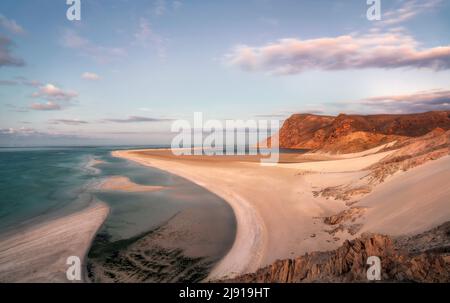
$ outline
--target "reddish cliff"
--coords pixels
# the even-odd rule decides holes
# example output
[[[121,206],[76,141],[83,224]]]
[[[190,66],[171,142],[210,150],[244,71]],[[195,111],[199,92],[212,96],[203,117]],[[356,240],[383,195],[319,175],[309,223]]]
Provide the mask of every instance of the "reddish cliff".
[[[422,136],[437,128],[441,128],[444,130],[450,130],[450,111],[437,111],[417,114],[395,115],[350,115],[342,114],[336,117],[305,114],[296,114],[287,119],[284,124],[279,133],[280,147],[294,149],[309,149],[335,153],[340,153],[357,152],[372,148],[389,142],[396,141],[400,142],[407,139],[414,137]]]

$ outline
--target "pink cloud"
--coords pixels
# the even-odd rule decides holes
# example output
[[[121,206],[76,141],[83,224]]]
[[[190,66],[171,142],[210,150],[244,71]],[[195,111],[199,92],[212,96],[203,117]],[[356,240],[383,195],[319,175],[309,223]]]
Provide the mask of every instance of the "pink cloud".
[[[434,70],[445,70],[450,68],[450,46],[442,46],[425,49],[420,48],[418,42],[412,37],[403,33],[396,31],[382,34],[376,33],[356,36],[346,35],[336,37],[305,40],[295,39],[282,39],[277,42],[258,47],[243,45],[237,47],[226,56],[226,62],[247,71],[261,71],[273,74],[297,74],[309,70],[337,70],[379,68],[387,69],[398,68],[426,68]]]
[[[372,97],[361,100],[361,104],[386,112],[418,112],[438,110],[450,110],[450,90],[438,89],[434,89],[432,90],[422,91],[406,94],[392,95],[388,95]]]
[[[58,104],[50,101],[46,103],[33,103],[30,107],[30,109],[34,110],[43,111],[50,111],[61,110],[61,106]]]

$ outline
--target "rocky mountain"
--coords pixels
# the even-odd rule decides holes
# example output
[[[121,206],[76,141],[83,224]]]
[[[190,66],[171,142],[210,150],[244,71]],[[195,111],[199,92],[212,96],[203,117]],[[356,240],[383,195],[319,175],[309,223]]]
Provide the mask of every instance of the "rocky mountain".
[[[244,275],[225,282],[258,283],[288,283],[311,282],[368,282],[366,273],[370,265],[365,264],[369,256],[378,256],[381,260],[381,278],[383,282],[450,282],[450,221],[436,228],[418,235],[393,239],[389,236],[373,234],[366,234],[352,241],[347,241],[336,250],[327,252],[313,252],[294,259],[280,260],[254,273]]]
[[[295,114],[285,121],[278,135],[280,148],[297,149],[308,149],[325,152],[336,153],[347,153],[363,151],[383,144],[395,141],[400,142],[408,139],[425,135],[437,128],[447,131],[450,130],[450,111],[436,111],[416,114],[392,115],[352,115],[340,114],[338,117],[307,114]]]

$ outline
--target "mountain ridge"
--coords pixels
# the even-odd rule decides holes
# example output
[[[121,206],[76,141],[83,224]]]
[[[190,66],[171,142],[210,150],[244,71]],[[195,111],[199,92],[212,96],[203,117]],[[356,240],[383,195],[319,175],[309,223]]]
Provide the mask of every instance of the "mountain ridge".
[[[340,114],[337,116],[331,116],[308,114],[295,114],[286,120],[283,125],[278,134],[280,148],[291,149],[308,149],[314,151],[332,153],[350,153],[363,151],[384,144],[395,141],[400,142],[411,138],[423,136],[437,128],[445,130],[450,130],[450,111],[433,111],[424,113],[406,114],[349,115],[347,114]],[[272,137],[267,142],[271,143]]]

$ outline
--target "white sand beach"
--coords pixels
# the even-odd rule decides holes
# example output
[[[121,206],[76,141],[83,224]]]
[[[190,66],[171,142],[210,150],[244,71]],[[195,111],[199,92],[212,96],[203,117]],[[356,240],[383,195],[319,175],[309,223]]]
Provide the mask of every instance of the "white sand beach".
[[[314,251],[324,251],[334,249],[341,245],[344,240],[356,237],[363,231],[379,231],[382,225],[386,234],[400,232],[395,223],[395,216],[390,224],[380,222],[380,216],[385,216],[383,204],[390,203],[403,204],[409,195],[392,196],[393,202],[388,200],[389,191],[399,191],[403,183],[405,193],[411,187],[415,188],[415,202],[409,204],[409,216],[414,214],[414,221],[428,223],[416,225],[406,225],[401,229],[402,233],[415,232],[440,224],[450,219],[449,190],[441,191],[437,199],[429,200],[427,212],[423,212],[422,203],[433,189],[429,183],[422,182],[424,177],[438,179],[448,177],[449,170],[436,170],[436,165],[443,167],[450,164],[450,157],[446,156],[437,162],[430,162],[414,170],[399,173],[401,177],[393,177],[398,183],[391,188],[387,182],[372,194],[379,195],[386,201],[378,203],[379,197],[370,200],[371,194],[365,197],[362,203],[368,208],[368,214],[364,218],[364,226],[359,233],[353,234],[344,231],[336,234],[331,234],[321,218],[336,214],[348,208],[345,201],[326,198],[314,195],[315,190],[359,180],[368,173],[364,169],[391,153],[365,154],[353,158],[348,155],[343,155],[341,161],[334,156],[332,160],[290,164],[280,164],[274,167],[265,167],[254,161],[246,162],[239,158],[235,161],[229,159],[225,161],[219,157],[175,157],[168,151],[148,151],[115,151],[113,155],[167,171],[185,178],[213,192],[228,202],[234,210],[237,221],[237,233],[235,242],[230,251],[213,270],[209,278],[214,279],[229,277],[254,271],[279,259],[286,259]],[[391,211],[402,212],[402,207]]]

